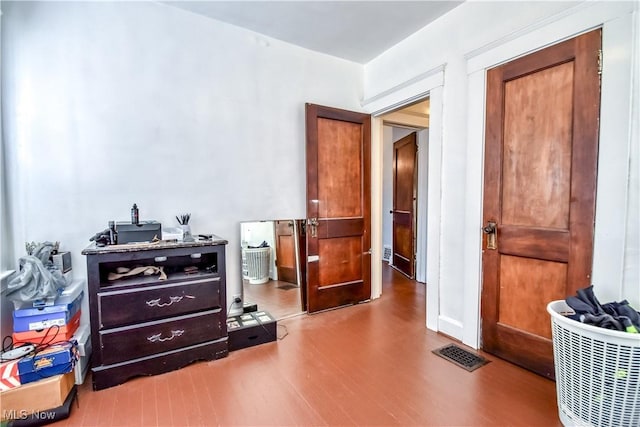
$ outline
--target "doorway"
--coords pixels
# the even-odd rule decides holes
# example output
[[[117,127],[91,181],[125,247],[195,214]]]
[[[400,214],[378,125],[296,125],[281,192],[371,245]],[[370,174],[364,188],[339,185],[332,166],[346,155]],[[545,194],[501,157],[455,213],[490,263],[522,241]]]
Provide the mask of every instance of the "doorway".
[[[428,165],[428,150],[430,99],[426,97],[410,105],[379,116],[383,121],[383,152],[382,171],[383,179],[382,212],[382,237],[383,249],[382,260],[397,270],[421,283],[426,283],[426,248]],[[400,162],[410,163],[403,166]],[[415,153],[411,145],[415,144]]]

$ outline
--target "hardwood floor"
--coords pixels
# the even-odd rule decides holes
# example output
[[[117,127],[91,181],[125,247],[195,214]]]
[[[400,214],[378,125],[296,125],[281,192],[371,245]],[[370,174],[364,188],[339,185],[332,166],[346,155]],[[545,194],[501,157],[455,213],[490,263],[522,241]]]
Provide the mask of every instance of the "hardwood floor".
[[[425,329],[425,286],[410,280],[385,265],[383,297],[374,301],[323,313],[293,317],[279,322],[278,341],[233,352],[225,359],[197,363],[180,370],[156,376],[133,379],[122,385],[96,392],[92,391],[89,377],[79,389],[79,408],[74,406],[70,418],[59,422],[58,426],[105,426],[122,425],[155,426],[231,425],[236,426],[344,425],[485,426],[559,426],[554,383],[495,357],[485,355],[491,362],[471,373],[431,353],[453,340]]]
[[[250,284],[248,280],[244,280],[243,285],[244,301],[248,303],[256,303],[259,310],[267,310],[275,319],[281,319],[302,313],[301,293],[300,289],[287,282],[270,280],[264,284]]]

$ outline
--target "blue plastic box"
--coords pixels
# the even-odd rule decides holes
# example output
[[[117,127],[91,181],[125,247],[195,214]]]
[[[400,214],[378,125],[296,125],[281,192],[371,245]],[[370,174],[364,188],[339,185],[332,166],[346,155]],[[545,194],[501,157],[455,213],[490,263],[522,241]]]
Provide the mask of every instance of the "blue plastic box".
[[[13,317],[13,328],[14,332],[22,332],[42,330],[52,326],[63,326],[67,324],[80,309],[83,293],[82,289],[77,295],[66,297],[60,297],[54,305],[46,306],[38,308],[31,306],[14,310]]]
[[[18,362],[18,371],[21,383],[24,384],[37,381],[44,378],[73,371],[78,357],[77,352],[77,347],[75,342],[66,342],[55,344],[39,352],[34,356],[25,357]]]

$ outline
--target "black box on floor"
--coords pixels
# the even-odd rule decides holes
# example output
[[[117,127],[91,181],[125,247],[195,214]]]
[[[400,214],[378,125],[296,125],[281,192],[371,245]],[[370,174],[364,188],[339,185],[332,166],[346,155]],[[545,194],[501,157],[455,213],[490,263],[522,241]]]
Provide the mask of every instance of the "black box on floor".
[[[243,313],[257,312],[257,304],[253,303],[244,303],[243,306]]]
[[[228,350],[232,351],[256,345],[274,341],[278,338],[276,330],[277,322],[267,311],[258,311],[230,317],[227,319],[228,341]]]

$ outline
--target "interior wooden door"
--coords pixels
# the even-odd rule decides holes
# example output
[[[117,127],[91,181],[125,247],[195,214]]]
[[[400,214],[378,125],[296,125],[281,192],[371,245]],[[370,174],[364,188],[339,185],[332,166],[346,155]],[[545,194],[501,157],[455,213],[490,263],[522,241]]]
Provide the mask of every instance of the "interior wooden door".
[[[296,260],[295,235],[294,224],[294,220],[276,220],[274,225],[275,229],[276,263],[277,272],[279,281],[283,281],[295,284],[298,284]]]
[[[417,171],[417,152],[416,133],[414,132],[394,143],[393,160],[393,203],[392,240],[393,244],[392,265],[401,272],[411,278],[415,277],[415,258],[414,254],[415,246],[415,218]]]
[[[601,44],[601,30],[596,30],[489,70],[487,76],[484,203],[483,216],[486,233],[483,240],[482,347],[486,351],[550,378],[554,376],[550,321],[545,307],[550,301],[561,299],[590,284],[592,262],[598,141],[599,91],[598,55]]]
[[[368,300],[371,294],[370,197],[370,115],[308,104],[306,108],[307,205],[307,309],[309,313]]]

